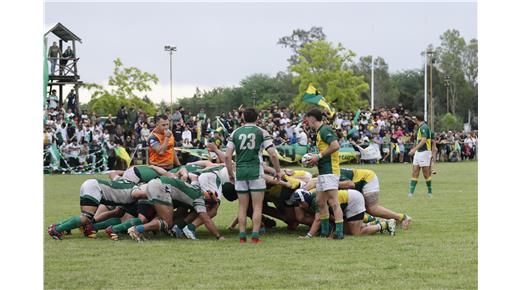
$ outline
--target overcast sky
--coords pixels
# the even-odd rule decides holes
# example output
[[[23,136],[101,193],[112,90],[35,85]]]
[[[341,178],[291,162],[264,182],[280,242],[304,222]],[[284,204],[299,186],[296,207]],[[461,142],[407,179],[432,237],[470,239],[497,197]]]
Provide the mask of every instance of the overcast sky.
[[[196,86],[205,89],[221,86],[237,85],[242,78],[254,73],[265,73],[271,75],[287,68],[287,59],[291,51],[276,44],[277,40],[298,28],[308,29],[312,26],[322,26],[328,41],[339,42],[359,55],[372,55],[384,57],[392,71],[419,68],[423,65],[420,53],[429,43],[439,45],[439,37],[445,30],[453,28],[459,30],[465,39],[477,38],[477,3],[471,3],[68,3],[54,2],[45,4],[45,27],[59,21],[81,38],[83,43],[77,45],[78,69],[84,82],[105,83],[111,73],[114,59],[120,57],[125,65],[135,66],[145,71],[155,73],[161,82],[148,94],[154,101],[169,100],[169,58],[163,47],[167,44],[177,45],[178,51],[174,53],[173,68],[174,98],[192,96]],[[85,103],[89,99],[87,91],[81,91],[81,101]]]

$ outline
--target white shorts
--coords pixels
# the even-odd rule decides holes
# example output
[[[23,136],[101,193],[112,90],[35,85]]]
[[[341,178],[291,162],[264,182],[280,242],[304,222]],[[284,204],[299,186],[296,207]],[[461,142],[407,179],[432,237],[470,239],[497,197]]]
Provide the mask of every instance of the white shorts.
[[[428,167],[430,166],[431,158],[431,151],[426,151],[428,150],[424,151],[420,151],[422,152],[417,151],[415,152],[413,160],[413,164],[414,166],[418,165],[420,167]]]
[[[205,202],[202,196],[198,198],[193,200],[190,196],[185,193],[177,188],[169,184],[164,184],[158,179],[154,179],[148,183],[146,189],[148,196],[149,200],[155,203],[171,206],[173,206],[173,202],[174,200],[189,206],[193,207],[197,213],[206,212]]]
[[[208,173],[202,173],[198,178],[199,185],[202,190],[203,191],[207,191],[215,193],[219,199],[221,199],[220,198],[222,194],[222,184],[217,184],[217,176],[216,174],[211,172],[206,172]]]
[[[236,180],[235,183],[235,189],[239,194],[241,193],[245,193],[257,191],[265,191],[266,187],[266,184],[264,179],[262,178],[258,178],[260,179],[248,180]]]
[[[362,189],[363,193],[364,194],[374,192],[380,192],[379,183],[377,176],[375,176],[370,182],[366,183]]]
[[[330,190],[335,189],[337,190],[339,186],[339,175],[331,174],[325,174],[323,175],[318,175],[317,181],[316,184],[316,191],[318,192],[322,192]]]
[[[83,183],[80,188],[80,199],[86,198],[95,201],[99,204],[102,198],[102,195],[100,187],[98,181],[94,179],[89,179],[84,182]]]
[[[166,185],[162,184],[162,183],[159,179],[155,179],[150,181],[147,185],[146,191],[148,196],[148,199],[154,202],[159,202],[157,203],[168,205],[172,205],[172,199],[170,193],[171,191],[167,189]]]
[[[344,216],[347,220],[350,218],[366,211],[365,206],[364,198],[362,194],[358,191],[357,190],[349,189],[348,192],[348,203],[345,213],[344,211]]]

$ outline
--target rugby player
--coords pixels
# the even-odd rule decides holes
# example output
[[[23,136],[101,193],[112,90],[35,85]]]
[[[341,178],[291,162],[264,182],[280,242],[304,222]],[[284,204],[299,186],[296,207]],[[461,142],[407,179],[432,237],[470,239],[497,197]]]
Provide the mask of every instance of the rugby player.
[[[272,138],[265,130],[260,128],[255,124],[259,115],[256,110],[252,108],[246,108],[243,114],[245,125],[233,131],[228,140],[226,154],[226,166],[231,183],[235,183],[235,188],[238,194],[239,204],[239,211],[238,215],[239,227],[239,239],[240,243],[245,243],[247,239],[246,230],[246,219],[250,196],[252,201],[253,211],[253,218],[252,243],[260,243],[259,232],[261,224],[264,193],[266,186],[265,180],[262,177],[264,173],[262,162],[262,150],[266,149],[275,169],[275,178],[281,179],[281,172],[276,150],[272,142]],[[236,177],[233,169],[232,156],[236,150]]]
[[[94,216],[100,204],[111,205],[130,205],[134,203],[139,199],[148,198],[144,186],[140,187],[129,181],[123,180],[110,181],[98,179],[89,179],[82,183],[80,190],[80,202],[81,214],[78,216],[74,216],[58,224],[53,224],[48,227],[48,234],[54,239],[60,240],[62,237],[62,233],[92,223],[96,223]]]
[[[192,180],[192,184],[197,184],[204,194],[204,199],[208,215],[212,220],[217,214],[224,188],[229,188],[230,183],[227,169],[222,165],[215,165],[190,174],[190,179]],[[175,224],[172,230],[179,239],[183,234],[182,229],[187,225],[194,233],[196,228],[203,224],[203,219],[199,217],[194,213],[191,213],[184,218],[180,223]]]
[[[368,235],[376,233],[382,233],[386,230],[391,235],[395,235],[395,220],[381,220],[377,223],[373,225],[364,223],[365,210],[364,203],[364,199],[361,193],[356,190],[351,189],[349,190],[338,190],[338,197],[346,225],[343,233],[357,236],[360,235]],[[316,194],[303,189],[299,189],[294,192],[292,200],[296,206],[297,219],[302,223],[310,225],[310,229],[306,236],[299,238],[312,238],[318,231],[320,227],[320,218],[319,209],[316,203]]]
[[[431,131],[424,120],[424,116],[421,112],[416,116],[415,120],[417,127],[415,146],[409,151],[409,155],[414,157],[413,158],[412,177],[410,181],[408,197],[413,197],[414,192],[417,184],[419,173],[422,170],[427,187],[427,195],[432,198],[432,190],[430,166],[432,155]]]
[[[397,213],[380,205],[379,204],[379,196],[380,190],[378,178],[374,171],[365,169],[357,169],[341,168],[340,173],[339,189],[355,189],[363,194],[366,211],[371,215],[387,219],[394,219],[400,222],[403,229],[408,229],[412,219],[409,215],[402,213]]]
[[[119,234],[126,233],[129,228],[139,225],[147,223],[155,218],[156,214],[155,209],[153,205],[149,200],[145,199],[140,199],[137,203],[137,211],[134,213],[127,212],[121,219],[122,223],[111,225],[105,229],[105,231],[109,238],[116,241],[119,240]],[[126,214],[131,215],[125,219]]]
[[[173,174],[160,167],[152,165],[138,165],[132,166],[123,171],[117,170],[109,172],[109,179],[114,180],[121,178],[125,179],[132,182],[136,184],[147,183],[153,179],[162,176],[177,177]]]
[[[319,174],[317,180],[316,186],[317,192],[317,204],[319,208],[321,224],[320,228],[322,236],[328,236],[330,231],[329,224],[329,215],[328,206],[332,206],[336,225],[335,239],[344,239],[343,222],[343,215],[338,200],[338,190],[340,170],[339,163],[339,153],[338,151],[340,147],[337,136],[333,129],[329,126],[324,124],[322,112],[318,109],[312,109],[306,115],[306,120],[313,129],[317,131],[316,142],[320,154],[314,154],[309,163],[311,165],[317,165]]]
[[[207,213],[203,194],[200,189],[181,180],[163,176],[149,182],[146,187],[146,191],[148,198],[153,203],[157,216],[152,220],[145,224],[132,227],[128,229],[129,236],[138,241],[142,240],[142,236],[145,231],[153,231],[160,230],[172,235],[172,228],[174,225],[173,221],[174,213],[173,203],[178,202],[194,209],[203,222],[209,232],[213,234],[218,239],[223,239],[215,225]],[[187,225],[181,229],[185,236],[191,239],[196,239],[195,234],[191,228]]]

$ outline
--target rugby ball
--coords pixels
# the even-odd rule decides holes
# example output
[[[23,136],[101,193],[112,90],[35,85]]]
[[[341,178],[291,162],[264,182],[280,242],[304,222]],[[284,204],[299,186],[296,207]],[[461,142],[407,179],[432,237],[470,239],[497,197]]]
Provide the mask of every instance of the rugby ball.
[[[311,166],[310,162],[312,159],[314,155],[315,154],[309,153],[303,155],[301,160],[302,164],[306,167],[310,167]]]

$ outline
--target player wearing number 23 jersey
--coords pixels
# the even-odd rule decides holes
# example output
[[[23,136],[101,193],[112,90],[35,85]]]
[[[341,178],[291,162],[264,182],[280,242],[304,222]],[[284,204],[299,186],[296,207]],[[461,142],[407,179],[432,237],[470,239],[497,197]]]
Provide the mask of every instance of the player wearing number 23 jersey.
[[[227,145],[228,149],[236,151],[236,187],[238,193],[252,191],[265,191],[265,182],[262,178],[263,173],[262,158],[262,154],[263,150],[273,146],[272,137],[263,129],[253,124],[246,124],[233,132],[230,137]],[[249,181],[249,188],[245,188],[241,186],[242,181]]]

